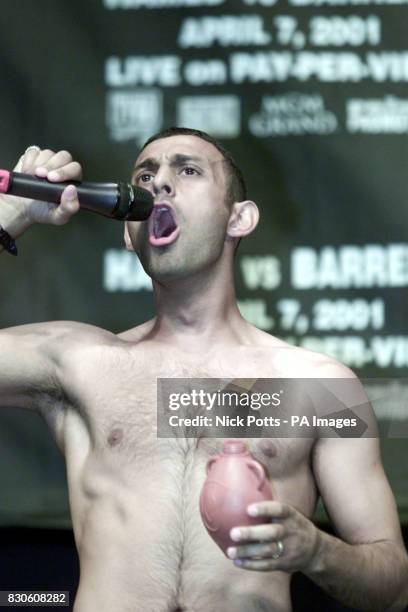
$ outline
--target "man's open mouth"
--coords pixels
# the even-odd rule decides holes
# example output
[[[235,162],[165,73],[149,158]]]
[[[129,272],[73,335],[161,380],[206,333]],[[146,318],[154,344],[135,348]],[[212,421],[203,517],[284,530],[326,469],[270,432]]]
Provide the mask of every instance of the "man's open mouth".
[[[152,246],[164,246],[170,244],[175,241],[179,234],[179,229],[176,223],[172,210],[169,206],[160,204],[155,205],[151,215],[149,227],[149,241]]]

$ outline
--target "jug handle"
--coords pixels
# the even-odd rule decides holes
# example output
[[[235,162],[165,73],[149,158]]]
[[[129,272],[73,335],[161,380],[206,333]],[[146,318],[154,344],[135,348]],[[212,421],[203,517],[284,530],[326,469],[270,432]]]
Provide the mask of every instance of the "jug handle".
[[[257,488],[259,490],[261,489],[265,481],[265,473],[263,467],[257,462],[253,460],[249,459],[246,463],[248,467],[255,475],[258,479],[259,482]]]
[[[213,457],[209,459],[206,466],[206,473],[208,476],[210,469],[214,463],[218,460],[218,457]]]

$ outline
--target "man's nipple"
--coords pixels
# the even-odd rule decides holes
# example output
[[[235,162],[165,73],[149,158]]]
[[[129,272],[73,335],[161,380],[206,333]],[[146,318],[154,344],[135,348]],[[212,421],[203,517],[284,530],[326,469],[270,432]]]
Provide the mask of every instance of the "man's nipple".
[[[119,428],[115,428],[110,431],[110,432],[107,439],[108,444],[113,447],[119,444],[123,438],[123,429]]]
[[[257,445],[258,449],[258,450],[262,452],[268,457],[275,457],[277,454],[277,448],[276,444],[270,439],[264,438],[260,440],[259,441]]]

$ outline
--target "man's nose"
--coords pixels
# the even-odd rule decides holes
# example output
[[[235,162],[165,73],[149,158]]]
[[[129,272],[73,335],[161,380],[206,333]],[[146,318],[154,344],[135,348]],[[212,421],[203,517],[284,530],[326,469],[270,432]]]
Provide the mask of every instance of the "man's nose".
[[[170,169],[164,168],[160,168],[157,172],[154,178],[153,185],[154,194],[157,195],[163,191],[166,195],[174,195],[174,182],[171,174]]]

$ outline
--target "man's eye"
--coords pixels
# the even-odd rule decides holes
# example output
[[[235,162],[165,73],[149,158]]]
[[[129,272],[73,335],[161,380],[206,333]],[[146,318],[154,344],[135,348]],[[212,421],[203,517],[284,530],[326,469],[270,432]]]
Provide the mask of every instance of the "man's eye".
[[[198,174],[198,172],[195,168],[188,166],[187,166],[183,168],[183,172],[189,175]]]
[[[137,180],[139,182],[143,182],[145,183],[152,179],[152,175],[148,173],[144,173],[140,175]]]

